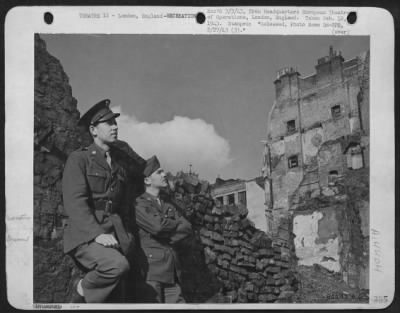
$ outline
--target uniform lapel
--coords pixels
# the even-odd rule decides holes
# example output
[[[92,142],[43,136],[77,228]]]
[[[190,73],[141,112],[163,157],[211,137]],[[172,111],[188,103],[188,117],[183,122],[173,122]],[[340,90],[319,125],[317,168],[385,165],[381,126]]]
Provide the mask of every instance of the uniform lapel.
[[[94,143],[90,146],[90,152],[93,157],[94,162],[95,162],[100,166],[107,170],[110,170],[110,168],[106,160],[104,153],[104,151]]]
[[[156,198],[152,195],[146,192],[146,197],[152,204],[156,209],[158,212],[162,213],[162,209]]]
[[[165,212],[167,207],[165,205],[164,201],[160,199],[160,204],[161,202],[160,208],[162,213],[164,214],[167,212]]]

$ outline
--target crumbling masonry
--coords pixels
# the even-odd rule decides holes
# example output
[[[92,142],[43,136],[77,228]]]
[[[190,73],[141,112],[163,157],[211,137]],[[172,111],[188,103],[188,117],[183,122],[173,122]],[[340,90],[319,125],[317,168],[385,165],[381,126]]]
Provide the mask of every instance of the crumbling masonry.
[[[274,237],[279,238],[279,229],[283,222],[290,221],[295,238],[294,243],[299,265],[310,265],[317,264],[342,275],[343,280],[351,286],[368,289],[369,199],[369,51],[349,60],[344,60],[340,52],[334,51],[330,46],[329,55],[318,60],[315,73],[302,78],[295,68],[285,68],[278,72],[275,82],[276,98],[269,116],[269,129],[265,144],[264,163],[265,188],[267,207],[268,232]]]

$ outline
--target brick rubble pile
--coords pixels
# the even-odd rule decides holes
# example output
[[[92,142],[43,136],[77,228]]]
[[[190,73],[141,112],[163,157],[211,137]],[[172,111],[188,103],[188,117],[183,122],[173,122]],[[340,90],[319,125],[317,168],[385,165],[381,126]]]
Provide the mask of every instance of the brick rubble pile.
[[[174,178],[175,184],[175,189],[173,193],[173,200],[192,224],[195,232],[195,238],[202,244],[204,257],[204,261],[211,273],[215,275],[222,284],[222,293],[227,296],[233,302],[290,302],[297,289],[297,282],[291,268],[290,256],[291,251],[283,241],[275,242],[263,232],[255,228],[247,217],[248,211],[243,205],[221,205],[213,201],[208,195],[209,186],[207,182],[202,182],[192,175],[180,173]]]

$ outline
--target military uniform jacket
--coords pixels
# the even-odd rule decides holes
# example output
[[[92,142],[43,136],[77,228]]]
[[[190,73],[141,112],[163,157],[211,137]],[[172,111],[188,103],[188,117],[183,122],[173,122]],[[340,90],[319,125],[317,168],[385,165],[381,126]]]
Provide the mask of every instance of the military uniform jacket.
[[[137,254],[140,269],[145,280],[149,280],[167,283],[176,283],[175,276],[180,281],[181,271],[180,264],[173,246],[178,242],[192,234],[191,224],[182,216],[179,213],[173,205],[168,203],[163,202],[159,203],[155,197],[145,192],[136,199],[136,221],[138,230],[141,252]]]
[[[127,228],[122,221],[121,217],[122,213],[128,211],[125,197],[127,188],[126,179],[126,172],[123,167],[119,165],[118,160],[110,150],[112,161],[112,168],[108,165],[104,151],[94,143],[88,147],[71,153],[66,163],[64,171],[62,183],[64,207],[69,218],[67,225],[64,231],[64,252],[67,253],[80,245],[91,241],[101,234],[115,232],[119,241],[129,245],[133,242],[132,235],[125,231]],[[118,227],[119,232],[116,231]]]

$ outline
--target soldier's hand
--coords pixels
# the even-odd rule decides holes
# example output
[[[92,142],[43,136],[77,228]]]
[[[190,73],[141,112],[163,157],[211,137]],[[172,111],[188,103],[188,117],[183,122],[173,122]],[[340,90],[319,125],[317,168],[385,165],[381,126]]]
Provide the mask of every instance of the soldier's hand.
[[[102,234],[95,238],[95,242],[102,245],[106,247],[118,247],[119,245],[118,241],[117,241],[113,235],[114,234]]]
[[[169,209],[168,207],[167,213],[165,217],[168,218],[174,218],[175,216],[175,212],[176,210],[170,207]]]

